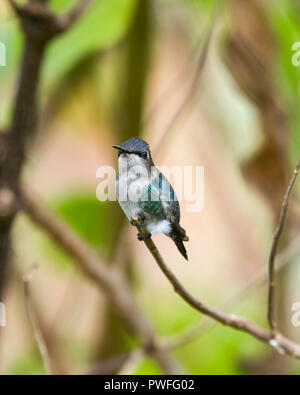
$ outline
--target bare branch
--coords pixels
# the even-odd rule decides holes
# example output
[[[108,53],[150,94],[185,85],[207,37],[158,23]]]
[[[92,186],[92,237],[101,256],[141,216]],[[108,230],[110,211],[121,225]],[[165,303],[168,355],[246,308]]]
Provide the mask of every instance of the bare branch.
[[[289,204],[290,197],[298,174],[300,167],[300,159],[299,159],[286,193],[284,199],[281,210],[279,221],[272,241],[270,253],[268,262],[269,278],[268,304],[268,319],[270,327],[274,337],[276,336],[277,330],[277,326],[275,316],[275,260],[278,246],[280,239],[284,226]]]
[[[25,37],[21,65],[17,85],[11,123],[7,129],[5,136],[5,144],[1,145],[0,168],[0,197],[14,196],[14,200],[7,211],[0,213],[0,299],[2,295],[6,276],[10,250],[10,232],[18,207],[17,202],[18,196],[19,182],[26,157],[27,145],[30,139],[35,133],[38,119],[37,100],[41,67],[44,57],[45,50],[49,42],[58,34],[64,31],[76,21],[90,1],[80,1],[69,11],[68,18],[69,24],[62,29],[60,25],[60,19],[49,8],[46,2],[40,0],[28,2],[21,6],[13,0],[7,0],[18,17]]]
[[[166,339],[163,346],[165,350],[173,350],[179,347],[181,347],[193,341],[208,330],[218,323],[216,320],[210,320],[210,317],[204,316],[199,323],[183,330],[179,333]],[[261,286],[267,281],[268,277],[264,269],[262,269],[258,274],[245,285],[243,286],[241,290],[234,295],[226,302],[221,305],[218,309],[227,310],[232,308],[244,298],[257,286]],[[296,236],[290,243],[277,257],[276,273],[290,263],[292,258],[299,254],[300,244],[300,236]],[[131,361],[133,365],[134,358],[137,358],[143,352],[143,348],[138,348],[128,353],[127,353],[125,358],[123,354],[119,356],[118,360],[123,357],[120,364],[122,366],[118,374],[125,374],[133,367],[127,364]],[[106,373],[110,373],[113,371],[108,371]],[[138,363],[136,359],[134,363]],[[100,367],[99,369],[99,375],[100,373]]]
[[[183,346],[191,342],[204,333],[218,322],[209,320],[209,317],[205,316],[200,322],[190,327],[186,328],[166,341],[167,343],[166,348],[171,349]],[[218,308],[224,311],[231,309],[243,300],[256,287],[264,285],[268,281],[268,276],[263,267],[259,272],[242,287],[238,292],[228,299],[225,303],[221,304]],[[300,253],[300,237],[298,234],[278,256],[275,271],[277,273],[289,264],[294,257]]]
[[[20,8],[16,3],[14,0],[8,0],[9,3],[12,9],[16,12],[18,12],[18,11]]]
[[[187,109],[197,90],[197,86],[206,62],[213,30],[213,24],[209,29],[204,41],[196,67],[195,71],[186,96],[181,103],[164,131],[161,133],[161,137],[157,145],[153,150],[156,154],[160,151],[166,140],[169,134],[178,120]]]
[[[139,362],[145,355],[145,351],[142,349],[135,349],[137,350],[133,350],[121,368],[118,373],[118,375],[132,375],[134,370]]]
[[[22,168],[25,158],[25,152],[27,143],[30,136],[34,133],[36,122],[36,112],[37,95],[40,71],[44,51],[44,47],[28,37],[26,32],[21,66],[16,91],[15,101],[12,114],[12,119],[11,124],[7,130],[0,160],[0,196],[14,196],[14,200],[10,206],[10,209],[1,213],[0,220],[0,299],[3,292],[7,269],[7,264],[10,252],[10,232],[17,209],[16,198],[18,194],[18,186]],[[25,33],[25,25],[23,17],[20,13],[24,10],[10,0],[12,6],[22,21],[22,25]]]
[[[95,1],[96,0],[78,0],[72,8],[67,12],[63,15],[57,17],[57,23],[61,32],[62,32],[70,28],[73,24],[77,22],[77,21]]]
[[[47,375],[53,374],[52,373],[50,356],[44,338],[37,321],[32,307],[30,294],[29,283],[32,277],[33,271],[36,270],[37,266],[33,265],[27,274],[23,278],[24,283],[25,301],[30,323],[32,327],[34,338],[37,344],[44,366]]]
[[[152,239],[148,237],[148,233],[142,225],[142,221],[139,217],[135,217],[132,222],[137,228],[140,234],[145,240],[144,242],[160,268],[169,281],[173,286],[175,291],[191,306],[200,312],[221,323],[232,328],[248,333],[257,339],[277,349],[277,351],[300,359],[300,345],[293,342],[278,333],[276,335],[276,339],[274,339],[271,332],[260,327],[251,321],[243,317],[239,317],[234,315],[225,313],[209,306],[203,303],[192,295],[181,283],[165,263]]]
[[[108,359],[92,365],[91,367],[84,372],[84,375],[100,375],[117,374],[119,370],[123,367],[131,356],[132,354],[135,350],[133,351],[127,351],[112,357]]]
[[[166,373],[171,374],[176,374],[179,370],[178,366],[174,363],[170,355],[164,351],[160,350],[160,343],[155,334],[153,329],[141,312],[137,306],[131,292],[123,275],[116,269],[110,267],[100,260],[97,254],[67,225],[44,207],[33,193],[23,189],[22,194],[22,199],[23,207],[25,211],[33,221],[46,231],[60,246],[72,256],[80,269],[105,292],[124,321],[132,332],[141,339],[147,352],[154,357]]]

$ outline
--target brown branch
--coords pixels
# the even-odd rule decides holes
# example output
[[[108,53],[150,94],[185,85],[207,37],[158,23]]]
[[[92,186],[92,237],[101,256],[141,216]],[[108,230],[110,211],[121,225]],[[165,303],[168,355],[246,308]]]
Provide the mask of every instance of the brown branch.
[[[158,265],[171,284],[173,285],[175,291],[191,306],[197,310],[224,325],[247,333],[259,340],[277,349],[277,351],[300,359],[300,346],[278,333],[276,335],[276,339],[274,339],[271,332],[257,325],[251,321],[245,318],[222,312],[203,303],[192,295],[181,283],[165,263],[152,239],[148,238],[148,234],[144,227],[141,224],[141,220],[139,217],[135,217],[133,221],[140,234],[145,240],[144,242]]]
[[[63,15],[58,17],[57,23],[61,32],[62,32],[70,28],[73,24],[77,22],[77,21],[95,1],[96,0],[78,0],[72,8]]]
[[[85,274],[103,290],[123,319],[130,331],[142,341],[145,349],[149,354],[153,356],[165,372],[169,374],[176,374],[179,370],[169,354],[160,350],[160,344],[151,326],[145,318],[136,304],[131,292],[123,275],[117,270],[107,265],[99,259],[98,255],[66,224],[49,211],[40,203],[40,199],[34,196],[32,192],[22,190],[22,202],[24,210],[29,217],[38,225],[48,233],[74,260]]]
[[[186,80],[186,79],[190,74],[192,70],[192,63],[193,65],[195,55],[198,56],[199,48],[203,47],[203,36],[204,30],[200,36],[188,57],[188,58],[184,64],[184,67],[179,71],[171,82],[161,94],[152,106],[148,111],[146,115],[141,124],[142,129],[149,124],[157,115],[157,113],[165,108],[165,104],[168,102],[169,98],[173,96],[174,92],[178,89],[178,87],[182,81]]]
[[[119,370],[118,375],[132,375],[135,368],[140,361],[145,355],[145,351],[142,349],[136,349],[131,352],[127,359]]]
[[[25,161],[27,142],[36,130],[37,110],[37,98],[40,72],[45,50],[49,42],[57,35],[65,31],[73,25],[92,2],[88,0],[79,0],[73,8],[65,14],[61,16],[54,15],[45,2],[40,0],[29,2],[22,6],[17,5],[13,0],[8,0],[19,18],[25,37],[22,65],[20,72],[12,118],[12,122],[7,132],[5,150],[0,168],[0,298],[2,291],[10,247],[10,230],[18,208],[20,194],[19,187],[19,181],[23,165]],[[95,253],[89,250],[85,243],[62,222],[52,216],[27,193],[22,198],[27,211],[36,222],[47,229],[54,239],[73,256],[83,270],[104,289],[128,326],[145,344],[145,348],[157,361],[166,373],[178,373],[178,368],[169,355],[160,351],[158,341],[152,328],[140,312],[123,277],[115,271],[110,270],[104,263],[100,262]]]
[[[8,207],[10,209],[1,212],[0,221],[0,299],[3,293],[3,290],[6,274],[10,248],[10,231],[15,215],[17,208],[15,197],[17,192],[21,171],[25,156],[25,149],[28,138],[34,132],[36,117],[36,113],[37,91],[41,64],[44,51],[44,46],[29,38],[25,25],[27,20],[22,8],[18,6],[12,1],[10,2],[14,9],[21,19],[25,34],[25,40],[21,67],[18,81],[14,106],[12,116],[12,121],[5,136],[5,141],[3,149],[3,154],[0,160],[0,196],[11,197]]]
[[[180,117],[181,117],[188,107],[196,92],[199,81],[206,62],[207,57],[210,45],[214,25],[211,25],[205,37],[203,45],[200,52],[199,58],[197,62],[196,68],[185,98],[184,98],[182,102],[177,109],[166,128],[162,133],[161,131],[161,137],[158,143],[153,150],[156,154],[160,151],[164,144],[169,134]]]
[[[183,330],[179,333],[173,336],[166,338],[162,348],[168,350],[173,350],[186,345],[194,340],[218,323],[216,320],[210,320],[210,317],[204,316],[199,323]],[[221,305],[218,309],[226,310],[232,308],[246,296],[254,287],[262,285],[267,281],[268,277],[266,272],[262,269],[257,276],[248,283],[237,293],[226,302]],[[291,242],[277,257],[276,273],[278,272],[291,262],[291,259],[299,252],[300,240],[300,236],[296,236]],[[134,358],[133,353],[136,357],[143,354],[143,348],[138,348],[130,352],[126,353],[126,359],[123,353],[115,359],[118,360],[122,360],[118,366],[120,370],[118,374],[125,374],[125,368],[128,368],[127,363]],[[114,373],[113,369],[101,372],[102,363],[100,364],[99,371],[95,370],[99,374]]]
[[[90,367],[84,372],[84,375],[108,375],[117,374],[122,367],[126,364],[129,358],[131,358],[132,353],[136,351],[135,350],[133,351],[128,351],[114,356],[110,358],[95,364],[94,364]]]
[[[37,321],[32,307],[31,300],[29,285],[32,275],[33,271],[36,270],[37,266],[33,265],[27,274],[23,277],[24,284],[24,288],[26,307],[30,322],[33,332],[34,338],[37,344],[44,366],[45,370],[48,375],[52,374],[51,362],[50,357],[45,340],[44,339],[42,332]]]
[[[173,336],[173,338],[167,340],[166,345],[167,349],[174,349],[185,345],[191,342],[204,333],[218,322],[209,320],[209,317],[205,316],[200,322],[185,329],[181,332]],[[268,276],[264,269],[261,269],[257,275],[243,286],[238,292],[217,308],[227,311],[242,301],[255,287],[260,286],[267,282]],[[277,264],[275,270],[277,273],[291,262],[292,258],[299,254],[300,244],[300,236],[296,236],[291,242],[279,255],[278,253]]]
[[[278,246],[280,239],[284,226],[289,204],[290,197],[298,174],[300,167],[300,158],[297,164],[285,195],[281,210],[279,221],[272,242],[268,263],[269,279],[268,302],[268,319],[270,327],[274,337],[276,336],[277,331],[277,327],[275,315],[275,260]]]
[[[68,18],[56,16],[49,8],[46,2],[40,0],[30,1],[23,5],[19,5],[13,0],[8,0],[12,8],[19,19],[24,35],[24,46],[21,65],[17,83],[11,123],[7,129],[5,136],[5,142],[1,148],[0,167],[0,196],[11,197],[6,210],[0,212],[0,300],[2,296],[10,252],[10,232],[18,207],[17,201],[18,197],[19,182],[26,157],[27,145],[31,137],[35,134],[38,116],[37,101],[40,73],[46,47],[54,37],[72,25],[87,7],[81,3],[90,3],[81,1],[70,10]],[[61,19],[69,21],[62,29]]]

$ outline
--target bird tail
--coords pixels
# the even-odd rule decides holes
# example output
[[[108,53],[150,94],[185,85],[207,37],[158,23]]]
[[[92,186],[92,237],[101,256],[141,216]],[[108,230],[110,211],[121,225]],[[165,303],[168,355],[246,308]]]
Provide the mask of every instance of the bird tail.
[[[180,238],[176,238],[174,241],[178,249],[185,259],[188,260],[187,252],[183,243],[183,242]]]
[[[189,239],[186,234],[185,230],[178,224],[174,224],[173,222],[172,227],[172,231],[170,235],[170,236],[176,245],[179,251],[186,260],[188,260],[187,252],[183,243],[183,241],[188,241]]]

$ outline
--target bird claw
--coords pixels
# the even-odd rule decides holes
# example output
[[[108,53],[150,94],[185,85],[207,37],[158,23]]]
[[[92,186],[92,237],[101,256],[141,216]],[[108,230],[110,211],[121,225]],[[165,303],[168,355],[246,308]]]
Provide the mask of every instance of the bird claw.
[[[135,226],[139,225],[137,226],[144,226],[144,218],[140,216],[137,216],[133,218],[132,217],[130,221],[131,225]]]
[[[137,236],[138,240],[141,241],[145,241],[149,239],[150,239],[151,235],[150,232],[145,238],[140,235],[140,233],[138,233]]]

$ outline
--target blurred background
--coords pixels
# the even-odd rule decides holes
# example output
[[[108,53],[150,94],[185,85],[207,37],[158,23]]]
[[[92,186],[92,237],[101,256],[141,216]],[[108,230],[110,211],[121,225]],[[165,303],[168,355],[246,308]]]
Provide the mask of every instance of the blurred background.
[[[136,231],[128,224],[117,202],[99,202],[96,197],[96,170],[103,165],[117,165],[117,155],[111,146],[134,136],[140,136],[150,143],[155,165],[199,165],[205,168],[205,205],[200,213],[189,213],[182,209],[182,224],[191,240],[186,244],[190,263],[184,261],[171,240],[163,236],[155,236],[154,240],[168,264],[180,279],[200,300],[245,316],[266,327],[267,289],[257,278],[267,272],[267,258],[273,232],[286,188],[300,152],[300,68],[293,65],[293,43],[300,41],[300,2],[296,0],[230,0],[96,0],[71,30],[50,44],[43,66],[39,105],[41,114],[37,139],[32,142],[24,172],[24,181],[31,185],[54,211],[66,221],[111,265],[121,265],[126,271],[138,304],[163,338],[176,337],[195,328],[190,340],[174,349],[174,355],[187,372],[193,374],[300,374],[300,363],[281,356],[247,335],[208,321],[179,298],[161,273],[145,246],[136,240]],[[71,259],[24,215],[19,214],[13,230],[14,261],[6,291],[7,326],[1,330],[0,372],[10,374],[44,374],[44,368],[34,338],[26,310],[22,277],[34,263],[39,267],[31,282],[31,297],[56,370],[61,373],[86,373],[96,366],[99,372],[114,372],[108,363],[134,346],[136,341],[130,337],[103,294],[77,270]],[[281,246],[281,261],[284,265],[278,276],[277,306],[279,327],[285,335],[300,343],[300,328],[292,325],[292,305],[300,300],[300,240],[297,236],[300,224],[298,199],[295,192]],[[23,38],[18,21],[4,1],[0,3],[0,40],[7,47],[7,67],[0,67],[0,123],[4,128],[10,121],[16,79],[20,66]],[[132,372],[136,374],[162,373],[152,358],[144,358],[135,365]],[[67,0],[49,0],[49,6],[59,14],[74,2]],[[255,284],[246,292],[241,292],[250,284]]]

